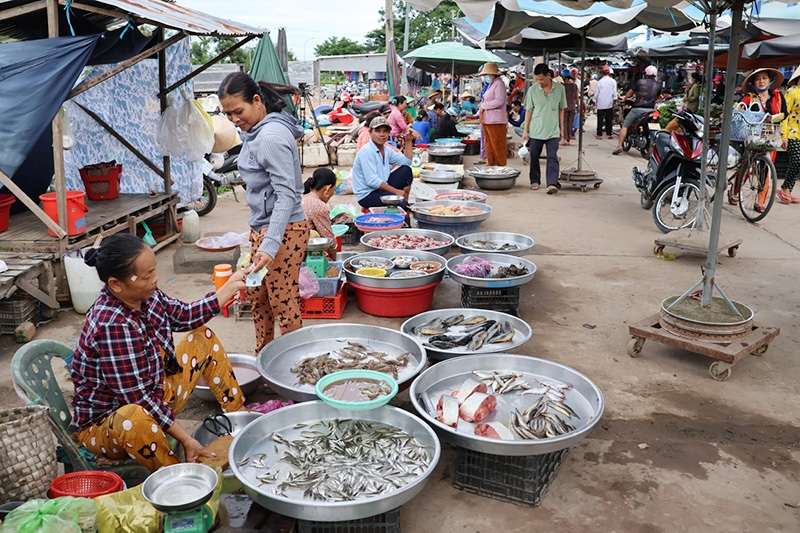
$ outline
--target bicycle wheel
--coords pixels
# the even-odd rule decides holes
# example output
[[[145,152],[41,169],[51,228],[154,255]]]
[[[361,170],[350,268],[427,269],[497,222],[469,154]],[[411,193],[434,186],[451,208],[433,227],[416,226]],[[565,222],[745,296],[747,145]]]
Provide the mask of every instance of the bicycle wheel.
[[[777,173],[774,165],[768,155],[763,153],[757,155],[750,160],[748,167],[742,169],[739,175],[737,187],[739,194],[739,206],[744,218],[750,222],[757,222],[766,216],[773,205],[777,189]]]
[[[694,179],[686,179],[681,182],[677,197],[673,204],[673,199],[676,183],[671,184],[659,194],[653,206],[653,218],[658,229],[664,233],[691,226],[698,214],[700,182]]]

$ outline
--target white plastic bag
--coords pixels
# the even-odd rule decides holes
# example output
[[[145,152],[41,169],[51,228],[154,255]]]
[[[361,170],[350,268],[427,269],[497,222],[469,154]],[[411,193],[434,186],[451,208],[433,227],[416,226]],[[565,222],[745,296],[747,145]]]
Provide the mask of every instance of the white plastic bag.
[[[181,142],[181,137],[178,124],[178,109],[173,105],[169,105],[162,114],[157,131],[156,140],[159,150],[159,155],[179,157],[183,154],[183,148]]]
[[[65,110],[62,106],[61,110],[62,120],[62,140],[63,150],[70,150],[75,146],[76,142],[75,138],[73,134],[71,123]]]
[[[200,161],[206,154],[211,152],[214,144],[214,137],[213,128],[207,115],[195,101],[187,98],[181,105],[178,114],[178,122],[187,128],[187,135],[182,139],[184,144],[184,155],[191,161]]]

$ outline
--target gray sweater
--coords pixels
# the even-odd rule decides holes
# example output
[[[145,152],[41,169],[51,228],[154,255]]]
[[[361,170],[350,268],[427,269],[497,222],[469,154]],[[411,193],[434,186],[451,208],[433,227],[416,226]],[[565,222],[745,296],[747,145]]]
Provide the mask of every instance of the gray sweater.
[[[280,248],[285,230],[287,224],[306,220],[301,200],[304,189],[296,141],[303,133],[293,116],[283,112],[274,112],[269,114],[248,132],[242,132],[243,144],[238,161],[238,168],[247,186],[246,199],[251,211],[249,222],[250,227],[258,231],[268,226],[268,230],[258,251],[267,253],[274,258]]]

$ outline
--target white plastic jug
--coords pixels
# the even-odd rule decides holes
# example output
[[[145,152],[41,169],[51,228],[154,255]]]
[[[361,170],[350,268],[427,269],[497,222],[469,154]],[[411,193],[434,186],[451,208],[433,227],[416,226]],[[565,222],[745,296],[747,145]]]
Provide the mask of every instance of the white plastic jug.
[[[184,243],[193,243],[200,239],[201,237],[199,218],[198,214],[194,210],[190,210],[184,213],[182,221],[182,230]]]
[[[81,314],[85,314],[100,294],[100,292],[104,285],[100,279],[95,268],[85,264],[82,255],[81,250],[78,250],[64,255],[64,262],[71,298],[75,311]]]

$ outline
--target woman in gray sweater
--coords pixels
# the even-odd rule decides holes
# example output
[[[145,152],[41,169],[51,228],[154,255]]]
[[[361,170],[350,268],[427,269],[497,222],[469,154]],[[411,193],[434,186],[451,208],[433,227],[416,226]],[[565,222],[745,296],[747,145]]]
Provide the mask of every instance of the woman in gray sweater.
[[[228,74],[222,82],[217,94],[225,114],[241,131],[243,144],[238,161],[238,168],[247,186],[246,199],[250,209],[249,218],[253,273],[266,266],[268,273],[260,286],[248,289],[248,298],[251,302],[256,334],[256,354],[274,338],[274,319],[278,319],[281,332],[286,333],[302,327],[299,296],[299,269],[304,258],[309,231],[301,201],[304,188],[296,141],[303,133],[293,116],[282,111],[285,106],[284,96],[298,92],[294,87],[254,81],[246,72]]]

